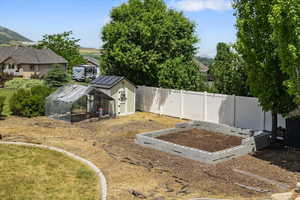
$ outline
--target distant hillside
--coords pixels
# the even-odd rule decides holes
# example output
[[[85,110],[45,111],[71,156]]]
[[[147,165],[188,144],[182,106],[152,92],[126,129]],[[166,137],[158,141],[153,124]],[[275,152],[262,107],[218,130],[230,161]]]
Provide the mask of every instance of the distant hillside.
[[[4,27],[0,26],[0,45],[3,44],[11,44],[19,42],[30,42],[32,41],[27,38],[15,32]]]
[[[214,61],[214,59],[213,58],[203,57],[199,56],[201,57],[196,57],[198,61],[207,66],[211,66],[211,65]]]

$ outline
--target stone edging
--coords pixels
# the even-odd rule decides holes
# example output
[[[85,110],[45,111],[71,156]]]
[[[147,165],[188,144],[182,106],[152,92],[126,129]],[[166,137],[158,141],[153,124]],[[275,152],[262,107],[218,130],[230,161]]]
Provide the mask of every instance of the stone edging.
[[[270,133],[265,133],[261,131],[257,131],[245,129],[241,129],[225,125],[212,123],[208,122],[198,121],[190,121],[192,122],[177,124],[175,128],[168,129],[157,131],[144,133],[136,135],[135,143],[140,145],[158,150],[175,155],[198,161],[208,164],[214,164],[231,159],[237,157],[245,155],[267,146],[270,144],[269,137]],[[190,130],[194,128],[207,131],[218,132],[223,134],[241,137],[241,145],[215,152],[210,152],[173,143],[158,139],[158,136],[166,135],[172,133],[180,132]]]
[[[59,148],[43,145],[34,144],[30,143],[14,142],[4,142],[0,141],[0,144],[9,144],[22,146],[35,147],[53,151],[59,152],[83,163],[88,166],[96,173],[99,178],[99,191],[101,191],[101,196],[99,196],[99,200],[106,200],[107,198],[107,182],[104,175],[100,169],[95,165],[91,162],[79,156]]]

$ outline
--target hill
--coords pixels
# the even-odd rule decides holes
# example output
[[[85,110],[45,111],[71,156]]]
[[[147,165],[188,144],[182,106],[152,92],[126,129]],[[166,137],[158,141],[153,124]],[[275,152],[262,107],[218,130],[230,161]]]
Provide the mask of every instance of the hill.
[[[8,29],[4,27],[0,26],[0,45],[3,44],[10,44],[18,42],[30,42],[32,41],[27,38],[21,35],[20,34]]]
[[[211,66],[211,65],[214,61],[214,59],[212,58],[197,56],[199,57],[196,57],[198,61],[207,66]]]

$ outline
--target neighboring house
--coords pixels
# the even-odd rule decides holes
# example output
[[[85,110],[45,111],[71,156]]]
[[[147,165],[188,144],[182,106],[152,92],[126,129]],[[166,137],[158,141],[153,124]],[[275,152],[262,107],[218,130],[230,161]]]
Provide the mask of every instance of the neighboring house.
[[[88,56],[84,56],[84,58],[86,61],[87,62],[86,65],[89,65],[99,67],[100,63],[98,62],[100,61],[92,57]]]
[[[194,58],[193,61],[199,68],[199,70],[202,74],[206,80],[206,81],[210,82],[213,81],[213,78],[210,73],[210,68],[202,63],[196,58]]]
[[[109,96],[111,96],[115,101],[115,105],[116,115],[126,115],[135,113],[135,98],[136,86],[125,78],[126,77],[112,76],[106,76],[100,75],[99,77],[92,81],[91,85],[89,86],[93,87],[98,88],[103,92]]]
[[[58,55],[49,49],[36,49],[31,47],[11,46],[6,47],[0,47],[0,71],[12,74],[19,77],[29,78],[35,74],[42,77],[47,74],[49,70],[53,69],[55,67],[62,67],[65,71],[68,63],[63,57]]]

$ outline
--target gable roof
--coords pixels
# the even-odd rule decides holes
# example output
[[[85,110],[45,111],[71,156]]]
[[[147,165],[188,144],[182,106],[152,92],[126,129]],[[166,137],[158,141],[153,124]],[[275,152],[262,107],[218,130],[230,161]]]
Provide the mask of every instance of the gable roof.
[[[96,79],[91,82],[92,85],[98,87],[108,89],[112,88],[114,86],[120,82],[125,79],[126,80],[128,80],[124,77],[116,76],[110,76],[100,75],[100,76],[96,78]],[[129,82],[132,84],[130,81]]]
[[[96,59],[92,57],[88,56],[84,56],[84,58],[86,61],[91,63],[97,66],[99,66],[99,61]]]
[[[68,62],[62,57],[53,52],[52,50],[48,49],[38,49],[30,47],[8,46],[10,47],[0,47],[0,63],[2,63],[8,59],[10,58],[14,60],[17,64],[67,64]]]
[[[196,64],[199,68],[200,72],[205,73],[207,73],[209,71],[209,67],[200,62],[197,58],[194,57],[193,60],[194,64]]]

